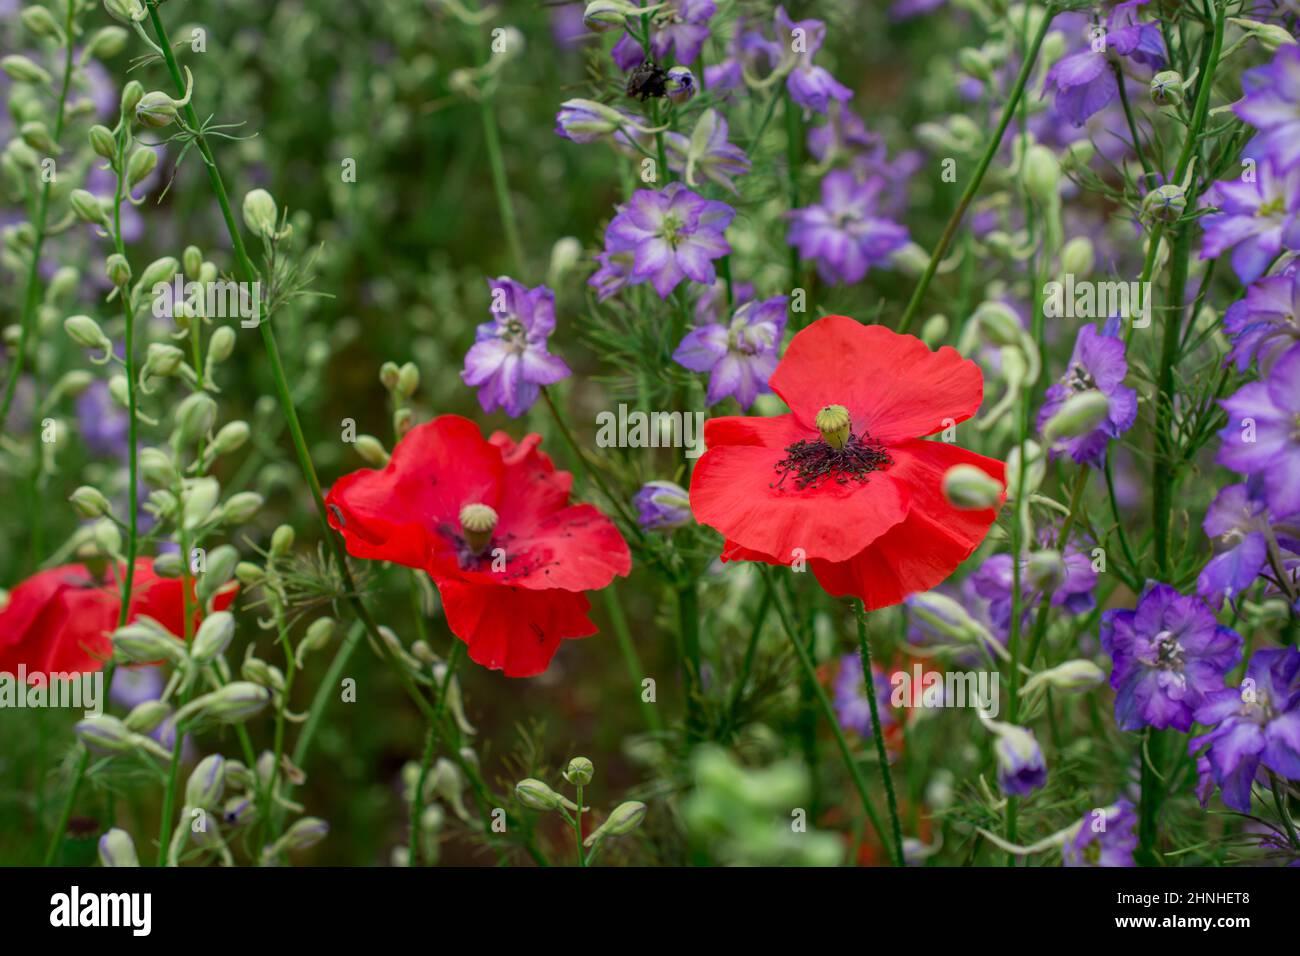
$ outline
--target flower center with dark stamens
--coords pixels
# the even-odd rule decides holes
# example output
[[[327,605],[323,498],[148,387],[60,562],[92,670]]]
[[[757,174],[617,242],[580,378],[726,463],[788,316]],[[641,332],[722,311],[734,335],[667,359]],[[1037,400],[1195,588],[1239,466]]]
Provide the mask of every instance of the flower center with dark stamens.
[[[1155,637],[1156,666],[1170,670],[1182,670],[1184,663],[1184,649],[1171,631],[1162,631]]]
[[[459,520],[464,541],[469,552],[475,556],[479,556],[487,549],[498,521],[498,516],[494,509],[484,504],[475,503],[466,505],[459,511]]]
[[[1095,380],[1088,370],[1078,363],[1072,365],[1063,380],[1066,387],[1076,393],[1091,390],[1097,388]]]
[[[769,486],[779,489],[790,475],[795,475],[795,489],[815,488],[829,478],[842,485],[854,481],[865,484],[870,473],[881,470],[893,463],[883,445],[863,432],[860,436],[852,433],[849,413],[844,406],[832,405],[820,409],[814,422],[821,433],[821,440],[802,439],[786,447],[786,457],[776,463],[775,468],[779,477]]]

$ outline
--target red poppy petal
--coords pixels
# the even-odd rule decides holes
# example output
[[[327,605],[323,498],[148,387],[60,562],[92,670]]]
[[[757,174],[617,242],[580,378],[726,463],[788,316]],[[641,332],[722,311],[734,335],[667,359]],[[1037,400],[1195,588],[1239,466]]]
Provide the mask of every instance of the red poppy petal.
[[[795,335],[768,383],[806,427],[813,427],[817,410],[836,403],[849,409],[854,433],[865,432],[886,443],[932,434],[949,425],[969,419],[977,410],[983,397],[982,375],[977,365],[946,345],[934,353],[919,339],[876,325],[867,326],[845,316],[824,316]]]
[[[810,561],[811,567],[823,587],[834,596],[853,595],[863,600],[869,610],[900,603],[907,595],[931,589],[946,579],[979,546],[996,516],[996,510],[964,511],[951,507],[941,493],[942,474],[955,464],[975,464],[1000,481],[1005,481],[1002,463],[944,443],[929,441],[911,441],[890,447],[897,463],[891,471],[896,480],[907,482],[912,489],[912,507],[906,520],[883,535],[853,558],[844,562]]]
[[[909,501],[905,486],[892,480],[888,471],[873,474],[865,483],[825,481],[818,486],[798,489],[791,475],[778,487],[772,487],[780,476],[774,467],[785,455],[784,449],[774,446],[724,445],[710,448],[700,459],[691,478],[690,501],[697,522],[713,527],[744,548],[776,557],[784,563],[799,548],[806,557],[837,561],[847,560],[905,517]]]
[[[587,615],[591,604],[583,593],[562,590],[538,591],[495,585],[468,584],[456,581],[437,581],[449,629],[467,644],[470,658],[484,667],[503,671],[506,677],[529,677],[542,673],[548,666],[562,640],[588,636],[597,632]]]
[[[503,490],[498,507],[498,529],[503,533],[521,533],[567,505],[574,476],[568,472],[556,471],[551,459],[538,448],[542,436],[531,433],[518,443],[513,442],[506,433],[499,431],[492,435],[490,443],[501,450],[504,467]]]
[[[774,556],[743,547],[734,541],[726,540],[719,558],[722,562],[743,561],[758,562],[776,565],[784,564],[788,565],[793,563],[791,558],[783,562],[777,560]]]
[[[704,427],[704,438],[707,449],[730,445],[749,445],[784,448],[798,440],[816,438],[819,434],[815,428],[801,426],[792,413],[770,417],[754,416],[727,416],[708,419]]]
[[[436,531],[441,523],[457,528],[460,509],[466,504],[481,503],[497,508],[505,469],[500,450],[483,439],[475,423],[459,416],[446,415],[413,428],[394,448],[391,459],[383,470],[363,469],[338,479],[326,497],[331,525],[342,533],[349,553],[358,557],[390,561],[417,568],[424,567],[428,552],[449,550],[449,543]]]

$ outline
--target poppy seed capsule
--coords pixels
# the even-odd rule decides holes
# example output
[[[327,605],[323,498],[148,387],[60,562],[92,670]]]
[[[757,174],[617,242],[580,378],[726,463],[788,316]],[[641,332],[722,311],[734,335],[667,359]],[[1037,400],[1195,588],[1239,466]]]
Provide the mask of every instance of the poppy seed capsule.
[[[836,449],[842,449],[847,442],[851,432],[851,420],[847,408],[841,405],[829,405],[822,408],[815,417],[815,424],[827,444]]]
[[[479,555],[487,548],[498,521],[498,516],[494,509],[484,504],[476,503],[464,506],[459,513],[459,520],[465,541],[472,553]]]

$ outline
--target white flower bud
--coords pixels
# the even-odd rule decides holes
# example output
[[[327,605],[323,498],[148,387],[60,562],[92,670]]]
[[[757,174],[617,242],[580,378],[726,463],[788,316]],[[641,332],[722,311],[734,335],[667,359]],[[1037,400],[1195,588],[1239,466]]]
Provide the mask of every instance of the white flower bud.
[[[126,831],[118,828],[113,828],[104,833],[98,842],[98,854],[102,867],[139,867],[138,856],[132,839]]]

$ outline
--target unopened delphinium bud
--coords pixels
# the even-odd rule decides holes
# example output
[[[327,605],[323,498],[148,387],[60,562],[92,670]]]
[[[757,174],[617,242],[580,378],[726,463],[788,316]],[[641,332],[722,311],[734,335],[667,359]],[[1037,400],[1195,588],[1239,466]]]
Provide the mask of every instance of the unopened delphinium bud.
[[[46,86],[52,82],[50,74],[27,57],[21,55],[13,54],[0,59],[0,69],[15,82]]]
[[[272,697],[265,687],[246,681],[235,681],[190,703],[188,709],[205,717],[228,723],[240,723],[254,716],[266,707]]]
[[[1187,201],[1185,190],[1177,184],[1166,184],[1150,191],[1143,200],[1142,207],[1143,216],[1148,219],[1165,222],[1173,222],[1181,218],[1186,209]]]
[[[287,524],[282,524],[277,527],[272,535],[270,553],[272,557],[279,558],[286,556],[292,551],[295,541],[295,533],[293,527]]]
[[[93,151],[103,159],[113,159],[116,155],[116,140],[111,130],[101,125],[95,125],[89,130],[88,137]]]
[[[279,218],[278,208],[274,199],[265,189],[255,189],[246,194],[243,201],[242,210],[245,223],[253,232],[266,237],[274,237],[277,233]]]
[[[686,102],[696,95],[697,86],[694,74],[685,66],[676,66],[668,69],[665,83],[668,99],[675,104],[681,104]]]
[[[944,476],[942,486],[945,497],[954,507],[964,510],[979,510],[996,507],[1000,501],[1003,489],[1002,484],[982,469],[973,465],[963,464],[949,469]]]
[[[1087,236],[1079,236],[1071,239],[1063,246],[1060,255],[1061,268],[1063,273],[1081,276],[1090,274],[1093,268],[1095,255],[1092,241]]]
[[[250,426],[244,421],[234,421],[228,423],[221,428],[214,437],[211,447],[212,454],[219,456],[229,454],[241,448],[249,439],[251,432]]]
[[[1153,103],[1162,106],[1176,106],[1182,103],[1184,96],[1184,81],[1182,75],[1176,71],[1162,71],[1154,75],[1150,83],[1150,95]]]
[[[86,44],[86,54],[99,60],[110,59],[125,50],[129,37],[127,30],[118,26],[105,26],[96,31]]]
[[[141,474],[147,483],[155,487],[172,488],[180,478],[172,458],[160,449],[154,448],[145,448],[140,451],[138,458],[138,464]]]
[[[249,522],[261,509],[264,503],[264,499],[262,495],[252,492],[240,492],[230,497],[222,507],[220,511],[220,520],[227,525],[240,525]]]
[[[1043,435],[1046,440],[1053,443],[1059,440],[1084,435],[1094,430],[1097,426],[1109,413],[1110,405],[1108,397],[1098,389],[1088,389],[1070,396],[1043,426]]]
[[[175,414],[176,431],[179,438],[184,444],[192,444],[207,436],[214,424],[218,411],[216,403],[211,396],[203,392],[195,392],[185,398],[177,408]]]
[[[373,436],[364,434],[357,437],[354,447],[359,457],[367,464],[377,468],[382,468],[388,463],[390,455],[381,442]]]
[[[64,329],[75,344],[84,348],[98,351],[103,350],[103,356],[92,357],[91,361],[97,364],[103,364],[111,360],[113,354],[111,342],[94,319],[84,315],[69,316],[64,322]]]
[[[1060,552],[1051,549],[1033,551],[1029,556],[1026,568],[1027,579],[1035,589],[1045,593],[1051,593],[1061,586],[1065,579],[1067,570]]]
[[[1022,695],[1027,695],[1043,685],[1068,693],[1080,693],[1101,685],[1107,678],[1106,672],[1091,660],[1077,659],[1064,662],[1052,668],[1033,675],[1021,689]]]
[[[172,712],[171,708],[164,702],[160,700],[148,700],[139,704],[130,711],[124,719],[125,726],[134,733],[149,734],[159,727]]]
[[[222,798],[225,785],[224,758],[214,753],[200,761],[191,773],[186,785],[185,796],[185,804],[191,808],[213,808]]]
[[[521,804],[531,809],[546,811],[552,811],[563,807],[573,810],[577,809],[576,805],[541,781],[533,778],[528,778],[517,783],[515,787],[516,796]]]
[[[394,390],[403,398],[411,398],[419,388],[420,380],[419,368],[412,362],[407,362],[401,366]]]
[[[60,153],[60,149],[53,139],[44,123],[37,121],[30,121],[23,124],[20,129],[20,134],[27,145],[47,155]]]
[[[1061,179],[1061,168],[1055,154],[1050,148],[1036,144],[1028,149],[1024,159],[1024,184],[1029,195],[1040,203],[1047,204],[1054,202],[1058,199]]]
[[[105,261],[105,273],[110,282],[116,287],[120,288],[126,286],[131,281],[132,273],[130,264],[126,256],[118,253],[112,253]]]
[[[118,828],[112,828],[102,835],[98,842],[98,854],[102,867],[139,867],[139,861],[133,840],[127,832]]]
[[[142,0],[104,0],[104,8],[113,18],[125,23],[137,22],[147,18],[147,11]]]
[[[585,786],[591,783],[594,776],[594,767],[591,760],[585,757],[574,757],[569,762],[566,770],[563,775],[565,780],[576,786]]]
[[[89,486],[79,486],[69,498],[77,514],[81,517],[90,519],[103,517],[111,514],[111,506],[106,497],[96,488]]]
[[[61,43],[63,36],[63,32],[51,13],[44,6],[34,5],[24,9],[20,15],[20,19],[24,28],[35,36],[47,38],[59,38]]]
[[[94,751],[102,753],[122,753],[134,749],[136,736],[119,719],[106,715],[97,717],[87,718],[77,723],[75,730],[76,735],[83,744]]]
[[[584,842],[585,846],[590,847],[596,845],[606,838],[624,836],[639,827],[647,812],[646,804],[638,801],[627,801],[615,808],[597,830],[588,836]]]
[[[129,185],[133,187],[139,184],[153,172],[158,162],[158,156],[154,149],[147,147],[142,147],[135,150],[129,158],[127,166],[127,180]]]
[[[114,632],[111,639],[113,647],[119,659],[137,663],[154,663],[163,659],[179,665],[187,659],[184,645],[162,626],[150,618],[142,616]]]
[[[191,656],[196,662],[207,663],[225,651],[233,638],[235,631],[235,622],[231,613],[222,611],[209,615],[200,625],[191,645]]]
[[[108,216],[100,200],[91,193],[83,189],[75,189],[70,196],[70,204],[75,214],[84,222],[107,228],[109,224]]]

